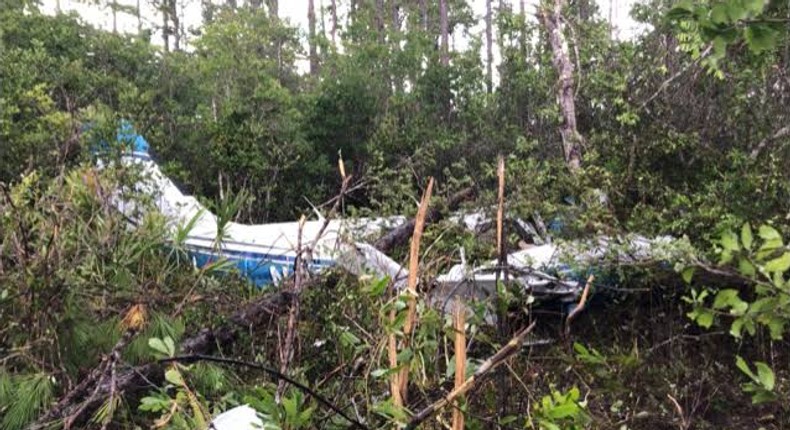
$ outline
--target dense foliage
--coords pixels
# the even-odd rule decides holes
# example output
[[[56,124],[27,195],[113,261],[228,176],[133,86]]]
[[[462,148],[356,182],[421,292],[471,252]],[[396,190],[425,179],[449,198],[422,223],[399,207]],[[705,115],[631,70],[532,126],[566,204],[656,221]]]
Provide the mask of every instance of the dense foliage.
[[[624,291],[618,289],[581,318],[573,340],[514,358],[492,383],[480,386],[463,406],[469,428],[781,428],[790,424],[788,404],[774,401],[788,394],[787,322],[790,255],[783,239],[790,231],[790,10],[786,1],[644,1],[632,13],[647,29],[627,40],[612,39],[610,26],[587,0],[575,1],[563,9],[575,79],[573,95],[579,132],[584,138],[582,169],[569,172],[562,152],[557,78],[546,30],[528,11],[502,0],[492,22],[501,61],[495,65],[499,82],[489,91],[483,37],[474,33],[463,49],[443,49],[443,33],[467,34],[478,21],[468,1],[349,1],[347,15],[307,38],[311,72],[301,73],[304,33],[276,14],[276,1],[204,5],[206,21],[187,43],[170,50],[153,42],[155,27],[123,35],[89,27],[75,14],[44,15],[28,0],[0,0],[0,429],[25,428],[76,387],[101,362],[136,367],[177,353],[174,345],[186,335],[227,320],[240,303],[262,295],[232,276],[208,277],[219,265],[196,271],[154,213],[133,230],[112,207],[113,190],[123,190],[144,206],[149,203],[131,187],[138,172],[114,165],[98,172],[93,165],[95,143],[110,139],[119,119],[131,120],[152,145],[152,154],[181,187],[217,208],[232,206],[237,220],[258,223],[299,219],[334,196],[342,184],[335,165],[340,157],[355,181],[343,208],[346,214],[414,214],[416,198],[429,176],[437,178],[437,201],[473,184],[480,192],[474,207],[492,207],[496,197],[496,158],[506,158],[509,215],[560,220],[565,238],[626,232],[687,236],[700,251],[674,262],[678,275],[638,267],[622,271]],[[384,336],[402,328],[387,317],[404,299],[391,297],[381,281],[336,274],[302,297],[299,348],[291,373],[373,427],[406,420],[408,413],[389,403]],[[280,428],[337,428],[349,424],[298,390],[277,391],[277,382],[252,369],[170,364],[144,395],[115,393],[80,426],[197,428],[228,407],[247,402]],[[420,325],[402,359],[411,362],[416,408],[446,392],[454,378],[450,317],[420,303]],[[462,243],[473,259],[493,258],[494,241],[444,225],[428,227],[425,279],[447,267]],[[482,309],[468,322],[479,344],[468,361],[473,368],[500,346],[523,320],[519,298],[514,296],[507,328],[494,331],[484,323]],[[265,364],[276,362],[280,333],[264,327],[249,331],[225,354]],[[557,337],[549,315],[540,335]],[[448,29],[443,29],[440,4],[447,9]],[[178,22],[162,2],[166,22]],[[120,344],[122,359],[107,359]],[[745,382],[746,394],[732,380]]]

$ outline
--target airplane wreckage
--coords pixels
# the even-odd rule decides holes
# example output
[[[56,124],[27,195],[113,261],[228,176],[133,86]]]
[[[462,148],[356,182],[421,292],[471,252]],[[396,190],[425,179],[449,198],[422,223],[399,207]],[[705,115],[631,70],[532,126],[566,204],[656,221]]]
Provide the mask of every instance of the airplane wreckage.
[[[139,169],[141,178],[134,186],[138,192],[151,198],[154,208],[163,215],[179,249],[184,250],[196,268],[215,267],[234,270],[260,288],[272,288],[291,278],[299,278],[306,273],[319,273],[333,267],[340,267],[357,276],[371,275],[388,278],[397,292],[413,288],[415,278],[408,282],[409,271],[383,252],[400,240],[411,236],[421,221],[400,216],[384,218],[326,219],[318,213],[317,220],[256,225],[247,225],[220,219],[192,196],[186,195],[162,172],[149,153],[149,143],[128,123],[123,121],[116,137],[122,148],[120,159],[122,165]],[[458,297],[467,300],[484,299],[496,295],[498,282],[506,277],[509,287],[518,289],[530,301],[554,300],[565,303],[569,317],[583,310],[592,275],[605,280],[616,266],[674,261],[678,254],[677,239],[666,237],[651,239],[638,236],[608,237],[572,242],[552,243],[542,222],[536,215],[534,224],[518,219],[509,222],[529,244],[510,254],[500,253],[501,259],[476,264],[467,262],[461,247],[460,262],[435,278],[429,287],[425,297],[430,305],[446,308]],[[278,307],[279,301],[293,300],[283,293],[266,296],[245,305],[229,318],[229,324],[202,330],[181,343],[180,350],[187,354],[206,353],[218,344],[234,338],[240,323],[247,327]],[[214,418],[209,428],[218,430],[259,428],[262,423],[259,416],[247,404],[231,409]],[[98,408],[98,400],[113,390],[105,384],[97,383],[92,397],[81,405],[65,399],[41,418],[39,423],[81,412],[89,404]],[[113,205],[135,225],[150,207],[125,198],[121,189],[113,193]],[[494,223],[480,211],[469,213],[456,213],[448,219],[477,234]],[[141,373],[125,372],[118,377],[118,386],[130,386],[139,381]],[[99,169],[106,165],[106,159],[98,156]],[[365,241],[380,236],[373,246]],[[533,325],[522,331],[522,341]],[[150,374],[156,366],[152,365],[143,370]],[[104,142],[99,152],[109,146]],[[500,181],[500,195],[504,188]]]
[[[188,228],[183,245],[196,267],[201,268],[222,259],[257,286],[263,288],[277,284],[294,273],[298,258],[309,272],[316,273],[331,267],[339,266],[357,275],[387,276],[398,290],[405,288],[408,270],[375,247],[363,241],[408,222],[404,216],[386,218],[324,219],[318,214],[319,220],[252,225],[228,222],[221,228],[217,218],[194,197],[186,195],[168,178],[164,175],[150,155],[148,142],[127,123],[123,123],[116,138],[123,145],[130,145],[131,149],[122,153],[121,162],[141,168],[143,179],[137,184],[138,190],[153,197],[156,209],[165,216],[172,231]],[[433,303],[448,303],[451,296],[483,298],[494,294],[502,271],[506,270],[511,284],[520,287],[525,295],[538,300],[551,298],[572,304],[578,300],[585,286],[585,280],[590,273],[606,274],[600,263],[634,264],[644,261],[669,260],[669,246],[675,239],[668,237],[652,239],[636,236],[621,238],[601,237],[595,240],[555,244],[540,236],[535,226],[523,220],[514,220],[519,230],[531,235],[537,244],[507,255],[506,261],[488,261],[476,266],[466,262],[461,248],[461,262],[436,278],[434,284]],[[468,214],[456,214],[449,219],[474,232],[491,222],[481,211]],[[140,212],[135,204],[118,197],[115,201],[116,206],[133,220]]]

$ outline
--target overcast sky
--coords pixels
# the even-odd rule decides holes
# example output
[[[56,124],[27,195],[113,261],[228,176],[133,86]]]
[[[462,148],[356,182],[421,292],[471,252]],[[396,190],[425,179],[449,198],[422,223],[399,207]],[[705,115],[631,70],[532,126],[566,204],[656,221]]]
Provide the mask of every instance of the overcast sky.
[[[598,0],[600,10],[604,17],[608,18],[610,7],[612,8],[612,18],[615,28],[615,36],[628,37],[638,31],[639,27],[629,16],[630,9],[637,0]],[[62,11],[76,11],[88,23],[101,28],[112,29],[113,21],[110,10],[91,3],[89,0],[59,0]],[[303,33],[307,33],[307,8],[308,0],[280,0],[279,10],[281,17],[300,27]],[[183,14],[185,30],[201,26],[200,0],[179,0],[179,10]],[[144,27],[152,28],[160,24],[161,18],[147,0],[140,0],[143,13]],[[479,24],[470,30],[474,34],[481,34],[484,29],[485,0],[469,0],[474,12],[479,18]],[[137,31],[137,20],[135,16],[119,13],[117,17],[118,31],[132,33]],[[42,10],[46,13],[55,13],[57,0],[42,0]],[[318,19],[320,20],[320,10],[330,5],[330,0],[315,0]],[[461,49],[466,45],[462,35],[455,35],[454,46]],[[527,11],[533,11],[540,0],[526,0]],[[118,0],[121,5],[137,6],[137,0]],[[342,8],[339,12],[339,21],[344,22],[346,11]],[[327,22],[327,31],[329,28],[329,13],[325,13]],[[153,43],[161,43],[161,37],[155,37]],[[517,7],[518,1],[512,0],[510,3]],[[307,69],[305,61],[299,67]],[[495,5],[499,2],[494,0]]]

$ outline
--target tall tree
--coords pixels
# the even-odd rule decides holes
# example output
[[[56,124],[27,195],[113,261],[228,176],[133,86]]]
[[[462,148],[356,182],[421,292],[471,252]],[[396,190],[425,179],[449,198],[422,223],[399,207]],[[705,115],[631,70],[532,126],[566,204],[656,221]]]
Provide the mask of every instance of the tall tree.
[[[493,43],[492,36],[492,0],[486,0],[485,30],[486,40],[486,84],[488,93],[493,92],[492,66],[493,62],[492,43]]]
[[[575,172],[580,168],[582,159],[581,154],[581,148],[584,142],[582,135],[578,132],[574,95],[574,65],[570,58],[567,41],[564,34],[562,12],[564,5],[564,0],[553,0],[553,4],[542,7],[539,16],[548,35],[552,56],[552,63],[558,75],[557,100],[561,111],[562,119],[560,130],[565,160],[570,170]]]
[[[440,26],[441,48],[441,63],[446,66],[449,65],[449,43],[448,14],[448,10],[447,0],[439,0],[440,12]]]
[[[309,42],[308,40],[309,48],[310,74],[314,76],[318,74],[318,62],[316,34],[316,20],[314,0],[308,0],[308,20]]]

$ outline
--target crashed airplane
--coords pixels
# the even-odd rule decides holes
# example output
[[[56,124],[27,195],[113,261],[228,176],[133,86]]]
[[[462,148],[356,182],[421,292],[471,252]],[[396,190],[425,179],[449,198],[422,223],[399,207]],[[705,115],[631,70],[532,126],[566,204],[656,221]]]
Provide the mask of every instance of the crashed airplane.
[[[332,266],[340,266],[356,274],[371,273],[389,277],[397,288],[405,288],[407,270],[364,240],[378,235],[405,222],[406,217],[341,219],[312,221],[249,225],[230,222],[220,227],[217,218],[194,197],[183,194],[175,184],[163,174],[150,155],[148,142],[126,122],[120,129],[116,139],[129,150],[122,152],[121,163],[141,168],[143,179],[137,185],[138,190],[153,197],[156,208],[165,216],[172,231],[189,226],[183,245],[196,267],[200,268],[222,259],[259,287],[276,284],[293,273],[300,243],[311,251],[304,259],[308,271],[319,272]],[[664,237],[651,240],[641,237],[632,237],[624,239],[601,238],[595,241],[560,244],[546,243],[527,247],[507,256],[506,269],[510,282],[535,298],[554,298],[567,302],[575,302],[583,289],[586,277],[598,267],[604,258],[626,264],[666,258],[659,250],[674,239]],[[450,296],[485,298],[494,293],[503,268],[498,261],[491,261],[475,267],[464,261],[461,250],[462,262],[435,279],[434,303],[447,303]],[[456,215],[453,220],[474,231],[488,221],[482,214],[476,213],[468,215]],[[135,204],[118,197],[114,203],[133,220],[138,211]],[[536,230],[522,221],[517,221],[531,231]]]

